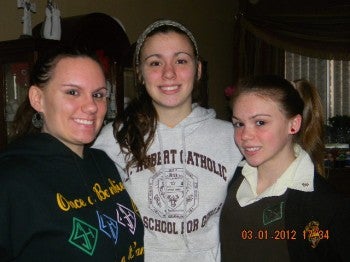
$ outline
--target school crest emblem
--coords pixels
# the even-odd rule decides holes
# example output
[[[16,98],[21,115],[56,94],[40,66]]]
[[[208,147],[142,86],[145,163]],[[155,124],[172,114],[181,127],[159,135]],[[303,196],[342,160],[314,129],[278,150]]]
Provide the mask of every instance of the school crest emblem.
[[[311,243],[311,247],[314,248],[316,248],[318,244],[321,239],[319,226],[319,222],[317,221],[310,221],[305,228],[306,236],[307,240]]]
[[[174,168],[172,169],[164,170],[157,173],[149,179],[149,200],[150,208],[161,217],[180,218],[186,217],[193,212],[193,211],[198,205],[198,181],[197,177],[181,168]]]

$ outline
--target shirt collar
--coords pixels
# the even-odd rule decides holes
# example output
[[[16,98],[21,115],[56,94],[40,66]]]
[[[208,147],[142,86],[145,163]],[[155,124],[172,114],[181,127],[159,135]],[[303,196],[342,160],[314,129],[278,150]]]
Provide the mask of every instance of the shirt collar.
[[[313,180],[314,176],[314,166],[310,157],[305,150],[303,150],[300,146],[296,144],[294,150],[296,158],[276,182],[259,195],[256,193],[257,183],[257,168],[251,166],[247,163],[244,164],[242,171],[244,178],[237,192],[237,200],[241,206],[245,206],[255,202],[265,197],[279,196],[285,193],[288,188],[306,192],[312,192],[314,188]]]

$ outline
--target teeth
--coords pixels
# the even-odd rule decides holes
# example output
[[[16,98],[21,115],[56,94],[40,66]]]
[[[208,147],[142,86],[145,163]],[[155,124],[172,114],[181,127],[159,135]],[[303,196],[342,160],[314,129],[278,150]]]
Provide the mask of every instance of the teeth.
[[[177,89],[179,87],[175,86],[170,86],[166,87],[162,87],[161,89],[167,91],[172,91]]]
[[[245,148],[246,151],[253,152],[259,150],[259,148],[257,147],[252,147],[250,148]]]
[[[80,124],[88,125],[92,125],[93,123],[94,122],[90,120],[78,119],[74,119],[74,121]]]

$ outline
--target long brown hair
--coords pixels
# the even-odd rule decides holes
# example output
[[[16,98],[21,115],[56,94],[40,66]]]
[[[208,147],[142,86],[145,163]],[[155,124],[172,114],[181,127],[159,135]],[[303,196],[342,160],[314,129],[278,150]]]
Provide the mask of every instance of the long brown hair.
[[[198,65],[199,61],[198,48],[193,36],[191,32],[182,25],[174,21],[168,20],[160,20],[148,26],[138,39],[134,59],[134,68],[136,83],[136,96],[128,105],[122,115],[116,118],[113,125],[114,129],[114,135],[121,148],[122,152],[126,154],[127,163],[126,166],[127,171],[131,166],[142,166],[146,168],[151,168],[147,154],[147,152],[154,139],[157,125],[158,117],[157,113],[153,105],[152,100],[146,90],[140,68],[140,57],[144,44],[148,38],[156,34],[174,32],[184,35],[188,38],[192,46],[196,61],[196,80],[192,94],[192,101],[196,101],[197,88],[198,84]]]
[[[301,131],[303,134],[300,139],[304,149],[308,152],[314,163],[317,171],[320,175],[325,176],[324,157],[324,152],[325,148],[324,143],[324,117],[321,99],[317,91],[316,87],[306,80],[304,79],[300,79],[293,81],[296,89],[297,89],[304,102],[303,118],[303,122],[308,123],[308,124],[302,124]]]

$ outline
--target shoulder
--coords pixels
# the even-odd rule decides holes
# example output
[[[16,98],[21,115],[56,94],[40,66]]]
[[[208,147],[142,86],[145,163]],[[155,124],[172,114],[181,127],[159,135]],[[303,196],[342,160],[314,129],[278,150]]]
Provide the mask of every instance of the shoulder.
[[[299,210],[301,208],[306,209],[303,211],[307,212],[313,210],[319,210],[320,212],[329,213],[336,212],[340,209],[343,209],[346,204],[350,206],[349,199],[348,199],[334,189],[324,178],[319,175],[315,174],[314,181],[314,192],[306,192],[295,190],[289,190],[287,198],[287,204],[289,207],[294,206],[299,206]]]
[[[93,157],[95,159],[100,162],[104,163],[113,164],[113,163],[112,159],[108,156],[106,152],[100,149],[96,148],[90,148],[88,149],[90,153]]]
[[[24,188],[31,188],[35,180],[35,176],[39,167],[38,162],[34,163],[30,159],[23,157],[15,157],[11,156],[13,157],[8,157],[0,159],[0,191],[8,191],[19,192]],[[20,193],[23,194],[24,192]]]
[[[220,135],[226,136],[227,135],[233,138],[233,130],[234,132],[233,126],[231,122],[219,119],[214,118],[206,120],[205,123],[205,129],[209,131],[210,132],[215,131],[215,134]]]
[[[88,149],[91,156],[93,157],[93,161],[95,161],[98,167],[102,170],[110,175],[115,173],[119,173],[117,169],[113,160],[102,150],[94,148],[90,148]]]
[[[213,123],[214,123],[220,127],[229,129],[233,129],[233,126],[231,122],[224,120],[216,118],[214,118],[213,120],[212,118]]]
[[[119,154],[120,150],[119,145],[116,140],[113,133],[113,123],[110,123],[105,126],[102,129],[92,146],[92,148],[99,149],[100,149],[105,152],[108,156],[114,160],[117,155]]]
[[[333,200],[342,198],[341,194],[340,194],[331,186],[330,186],[326,180],[318,175],[315,175],[314,180],[314,191],[310,192],[306,192],[297,190],[293,190],[291,189],[288,197],[288,201],[294,202],[298,202],[302,201],[302,203],[315,202],[315,201],[320,203],[324,200],[324,204],[323,206],[327,204],[332,205]]]
[[[102,128],[94,144],[102,143],[105,140],[111,141],[110,140],[112,137],[114,140],[113,127],[113,122],[112,122],[110,123],[109,123]]]
[[[325,178],[317,174],[315,174],[314,177],[314,183],[315,191],[318,192],[331,192],[335,193],[335,189],[329,184]]]
[[[231,122],[217,118],[216,111],[212,108],[206,108],[202,107],[197,104],[193,104],[193,110],[190,116],[190,118],[197,120],[195,121],[191,120],[189,121],[196,122],[202,122],[202,121],[206,124],[217,125],[214,127],[222,128],[233,129],[233,126]]]

